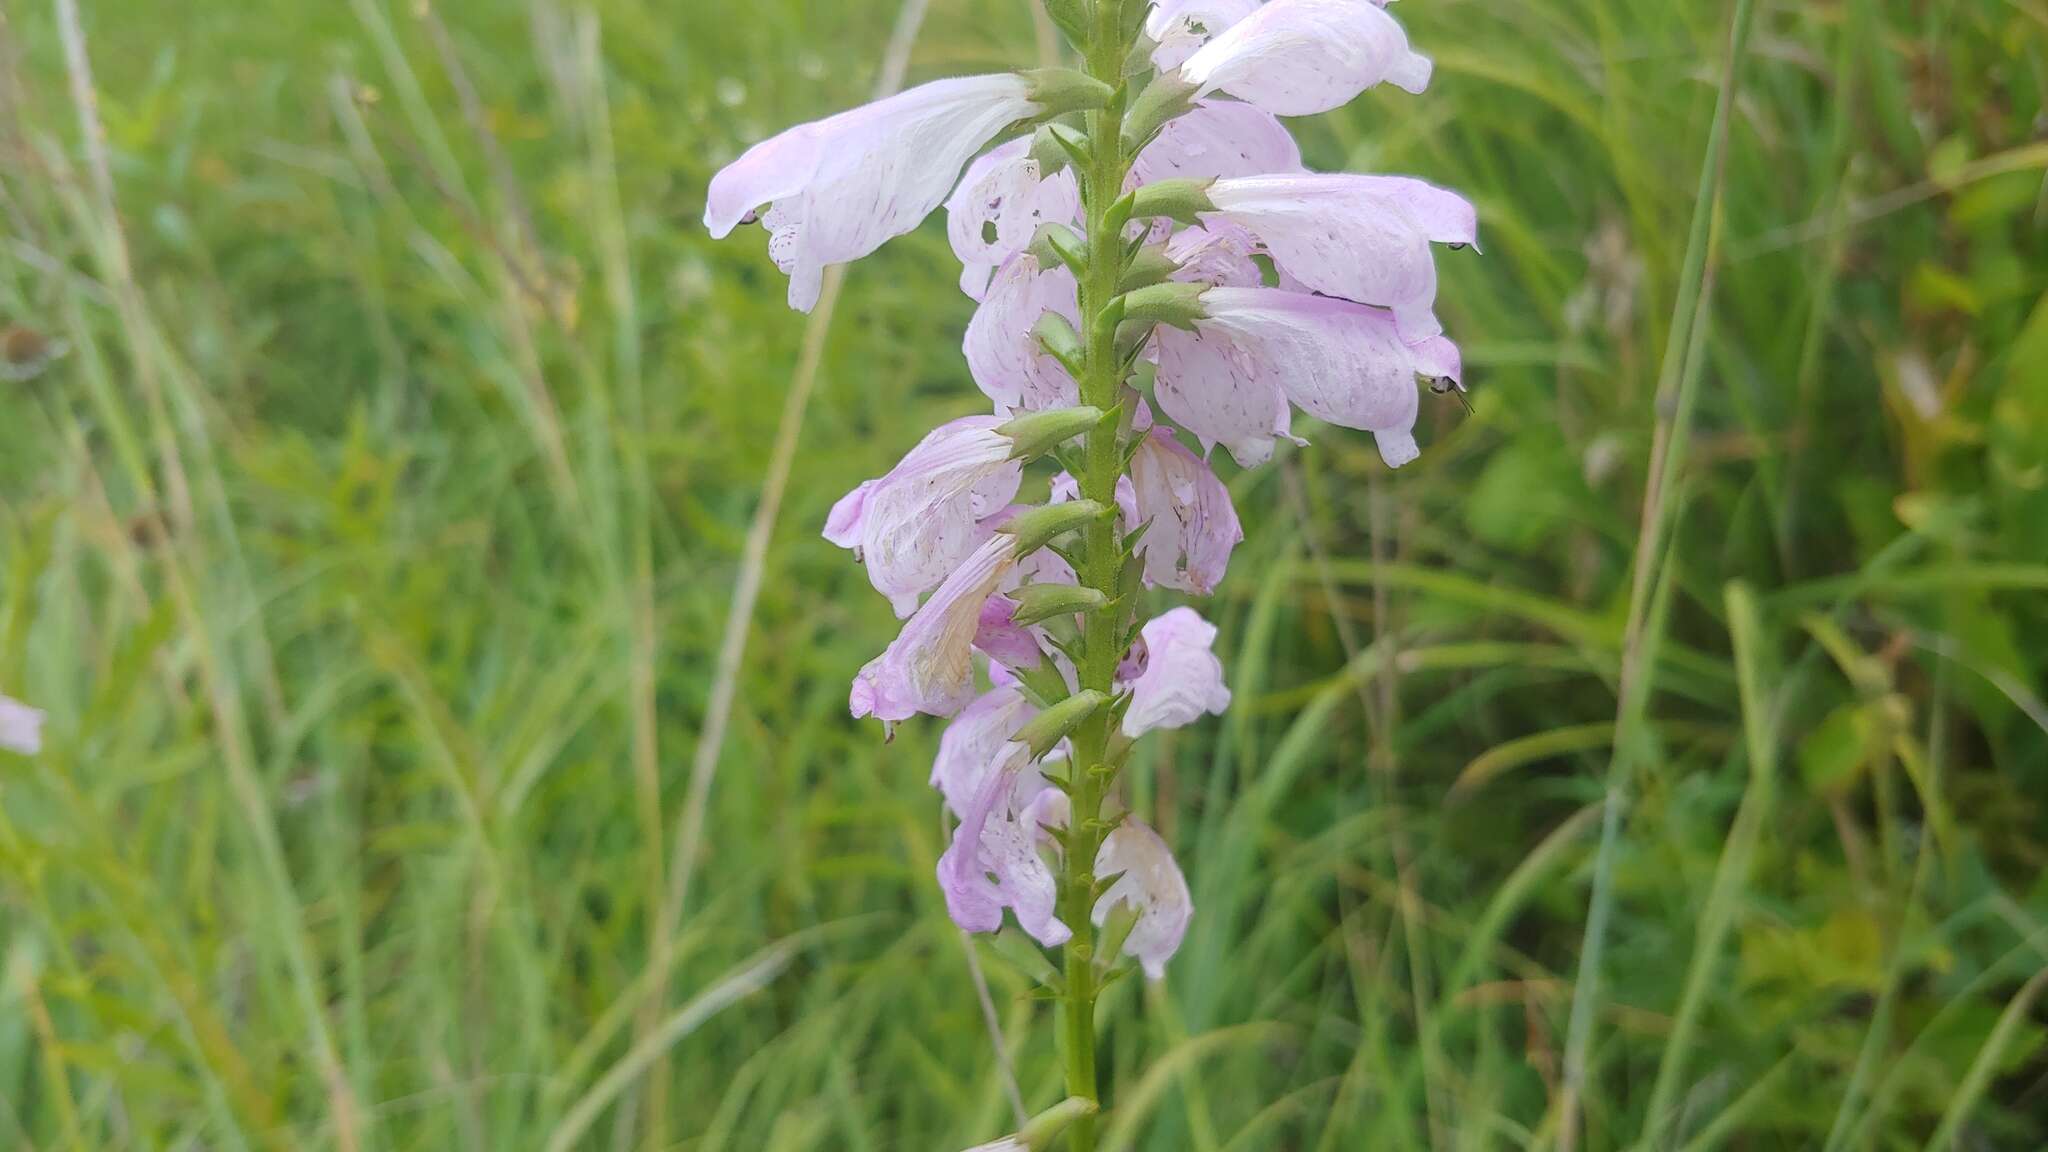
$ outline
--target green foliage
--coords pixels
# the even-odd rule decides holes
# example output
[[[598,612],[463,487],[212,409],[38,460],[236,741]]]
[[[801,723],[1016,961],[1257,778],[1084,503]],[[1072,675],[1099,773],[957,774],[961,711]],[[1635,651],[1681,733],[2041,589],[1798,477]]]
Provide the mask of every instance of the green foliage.
[[[657,933],[722,630],[804,332],[758,239],[713,246],[696,222],[711,172],[766,131],[865,99],[898,6],[886,1],[259,4],[86,5],[119,227],[99,199],[50,10],[22,3],[0,16],[0,352],[0,688],[50,711],[46,754],[0,758],[0,1149],[962,1148],[1016,1127],[974,985],[984,971],[1027,1110],[1065,1096],[1025,940],[961,942],[931,881],[941,831],[926,775],[938,725],[904,724],[892,744],[845,716],[845,683],[894,627],[860,571],[816,536],[831,500],[977,400],[956,359],[967,314],[937,222],[851,271],[767,559],[689,898],[666,948]],[[1616,851],[1578,1148],[2035,1148],[2047,1143],[2048,773],[2048,29],[2038,3],[1839,0],[1758,8],[1714,220],[1698,396],[1663,572],[1647,707]],[[1119,979],[1104,989],[1105,1145],[1150,1150],[1557,1148],[1562,1059],[1585,922],[1662,364],[1732,6],[1712,0],[1407,0],[1397,14],[1439,69],[1428,95],[1383,94],[1297,127],[1312,165],[1420,174],[1476,200],[1484,252],[1442,253],[1442,319],[1465,349],[1474,411],[1425,395],[1421,461],[1390,475],[1363,434],[1299,427],[1315,446],[1231,481],[1249,537],[1212,604],[1238,705],[1222,720],[1137,749],[1126,787],[1187,864],[1198,915],[1164,986]],[[1026,4],[935,1],[912,58],[913,79],[1026,63],[1035,39]]]

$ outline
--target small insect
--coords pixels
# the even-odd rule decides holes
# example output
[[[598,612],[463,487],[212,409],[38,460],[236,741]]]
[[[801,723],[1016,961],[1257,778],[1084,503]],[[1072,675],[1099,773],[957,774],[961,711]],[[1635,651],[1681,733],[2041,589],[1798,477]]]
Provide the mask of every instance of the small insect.
[[[9,324],[0,329],[0,382],[21,383],[35,378],[53,361],[66,354],[68,347],[63,341],[51,338],[36,330],[20,324]]]
[[[1430,379],[1429,388],[1434,395],[1454,394],[1459,402],[1469,414],[1473,414],[1474,410],[1464,394],[1463,389],[1448,377],[1438,377]]]

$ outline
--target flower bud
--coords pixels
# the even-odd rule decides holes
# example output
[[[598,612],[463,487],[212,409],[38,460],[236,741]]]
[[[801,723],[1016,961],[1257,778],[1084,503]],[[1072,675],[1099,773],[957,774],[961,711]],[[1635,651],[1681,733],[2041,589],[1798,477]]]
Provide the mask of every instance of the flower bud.
[[[1079,377],[1085,364],[1085,350],[1073,325],[1066,317],[1052,311],[1046,311],[1033,326],[1032,335],[1043,349],[1061,363],[1072,376]]]
[[[1097,690],[1087,690],[1078,693],[1046,709],[1020,727],[1013,736],[1013,742],[1028,746],[1032,759],[1039,759],[1051,751],[1077,727],[1109,700],[1105,693]]]
[[[1100,409],[1090,406],[1079,406],[1070,408],[1052,409],[1022,415],[998,427],[995,432],[1010,439],[1014,445],[1010,459],[1027,461],[1035,459],[1075,436],[1083,434],[1100,422],[1103,414]]]

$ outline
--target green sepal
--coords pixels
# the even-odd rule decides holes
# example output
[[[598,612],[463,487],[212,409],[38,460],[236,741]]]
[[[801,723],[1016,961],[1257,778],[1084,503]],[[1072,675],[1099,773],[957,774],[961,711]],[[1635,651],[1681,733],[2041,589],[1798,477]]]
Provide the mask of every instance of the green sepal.
[[[1076,668],[1080,667],[1083,662],[1083,653],[1080,649],[1082,637],[1076,636],[1071,641],[1054,636],[1047,636],[1046,641],[1070,660]]]
[[[1201,297],[1211,287],[1205,284],[1170,281],[1144,287],[1115,298],[1123,303],[1120,319],[1165,323],[1186,330],[1193,330],[1195,321],[1207,316]]]
[[[1044,127],[1055,144],[1067,153],[1070,163],[1078,169],[1086,169],[1092,160],[1090,141],[1086,132],[1070,125],[1054,123]]]
[[[1107,971],[1103,973],[1096,986],[1097,994],[1138,969],[1138,965],[1134,963],[1118,963],[1112,962]]]
[[[1085,499],[1027,509],[1002,525],[997,531],[1016,538],[1016,555],[1020,558],[1044,546],[1057,536],[1081,528],[1113,511],[1095,501]]]
[[[1008,594],[1017,605],[1012,615],[1012,623],[1019,626],[1030,626],[1053,618],[1092,612],[1111,602],[1100,590],[1090,587],[1059,584],[1031,584]]]
[[[1059,972],[1034,941],[1020,931],[1013,931],[1006,928],[990,937],[994,951],[1041,985],[1053,988],[1064,995],[1065,985]]]
[[[1159,44],[1141,30],[1132,43],[1131,49],[1127,55],[1121,69],[1121,76],[1127,81],[1143,75],[1154,70],[1152,57]]]
[[[1038,165],[1040,178],[1049,179],[1070,166],[1073,161],[1068,148],[1058,140],[1058,135],[1060,131],[1074,132],[1073,128],[1057,123],[1039,125],[1034,132],[1029,152],[1030,159]]]
[[[1071,567],[1077,575],[1084,571],[1085,558],[1068,546],[1061,544],[1051,544],[1046,547]]]
[[[1031,1152],[1047,1152],[1070,1124],[1083,1117],[1092,1115],[1100,1109],[1095,1101],[1076,1096],[1071,1097],[1033,1117],[1017,1135],[1017,1141]]]
[[[1115,96],[1115,89],[1084,72],[1063,68],[1044,68],[1019,72],[1030,84],[1028,97],[1040,110],[1038,117],[1048,119],[1073,112],[1106,108]]]
[[[1174,72],[1159,75],[1139,93],[1128,109],[1123,122],[1120,142],[1127,157],[1135,157],[1166,123],[1190,110],[1197,87],[1181,78]]]
[[[1077,378],[1084,374],[1085,353],[1078,334],[1068,320],[1060,314],[1051,310],[1044,312],[1032,328],[1032,334],[1041,348],[1061,364],[1069,373]]]
[[[1119,295],[1107,302],[1094,320],[1094,328],[1098,334],[1105,331],[1114,334],[1124,320],[1124,314],[1127,307],[1127,296]]]
[[[1051,409],[1017,416],[996,429],[997,434],[1009,438],[1013,444],[1011,460],[1034,461],[1059,445],[1090,430],[1102,422],[1104,414],[1100,409],[1086,405],[1069,408]]]
[[[1078,277],[1084,277],[1087,266],[1087,254],[1085,240],[1070,226],[1062,223],[1050,222],[1039,226],[1026,250],[1035,257],[1042,268],[1050,268],[1057,264],[1066,266]]]
[[[1098,969],[1115,968],[1125,942],[1138,921],[1138,913],[1127,903],[1119,902],[1110,912],[1103,925],[1096,934],[1096,953],[1102,959]]]
[[[1124,194],[1111,204],[1106,213],[1104,221],[1105,235],[1114,236],[1121,235],[1125,227],[1131,220],[1138,207],[1142,188]]]
[[[1137,189],[1130,196],[1133,202],[1132,215],[1138,218],[1164,217],[1185,225],[1200,224],[1200,213],[1216,211],[1207,193],[1212,180],[1178,178],[1152,182]]]
[[[1011,670],[1028,697],[1041,709],[1055,706],[1071,694],[1064,678],[1050,661],[1041,661],[1037,666]]]
[[[1090,7],[1086,0],[1043,0],[1043,6],[1054,24],[1077,50],[1084,49],[1092,35],[1089,25]]]
[[[1140,237],[1139,246],[1125,258],[1125,270],[1117,288],[1119,295],[1165,281],[1179,266],[1167,256],[1165,243],[1145,244]]]
[[[1078,726],[1109,702],[1104,693],[1091,689],[1080,692],[1041,712],[1018,729],[1011,740],[1025,744],[1030,750],[1033,759],[1039,759],[1052,750]]]

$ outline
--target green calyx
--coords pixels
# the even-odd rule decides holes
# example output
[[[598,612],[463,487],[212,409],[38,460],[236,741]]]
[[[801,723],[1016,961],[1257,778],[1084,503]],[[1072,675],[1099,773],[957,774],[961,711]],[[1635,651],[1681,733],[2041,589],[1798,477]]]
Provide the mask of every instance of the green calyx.
[[[1030,509],[1015,516],[997,530],[1016,539],[1016,556],[1022,557],[1046,545],[1059,536],[1084,527],[1111,511],[1097,501],[1084,499]]]
[[[1148,184],[1136,190],[1132,212],[1135,217],[1165,217],[1182,224],[1198,224],[1200,213],[1216,211],[1207,191],[1213,180],[1169,179]]]
[[[1044,710],[1017,730],[1012,741],[1027,745],[1033,759],[1041,758],[1051,751],[1075,729],[1109,701],[1105,694],[1096,690],[1087,690],[1075,694]]]
[[[1099,109],[1107,106],[1115,94],[1115,90],[1103,82],[1079,71],[1061,68],[1025,70],[1020,74],[1030,82],[1029,99],[1040,108],[1040,118],[1052,118],[1073,112]]]
[[[1010,594],[1017,605],[1012,617],[1012,624],[1027,626],[1055,618],[1094,611],[1108,604],[1109,600],[1100,590],[1090,587],[1059,584],[1030,584]]]
[[[1179,328],[1192,330],[1195,321],[1207,317],[1201,299],[1208,286],[1200,283],[1166,282],[1137,289],[1118,298],[1122,303],[1119,322],[1165,323]]]
[[[1191,110],[1197,89],[1195,85],[1179,78],[1178,73],[1165,73],[1158,76],[1133,99],[1122,124],[1121,143],[1127,156],[1134,156],[1143,149],[1166,123]]]
[[[1034,460],[1074,437],[1085,433],[1101,422],[1103,415],[1101,410],[1092,406],[1079,406],[1031,413],[1017,417],[997,428],[995,432],[1013,441],[1012,459],[1027,461]]]

